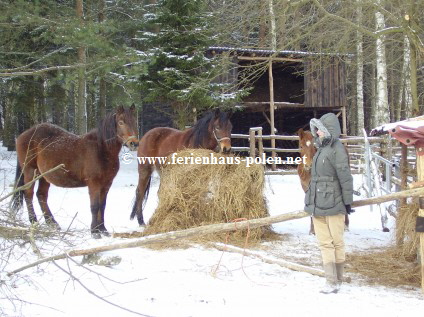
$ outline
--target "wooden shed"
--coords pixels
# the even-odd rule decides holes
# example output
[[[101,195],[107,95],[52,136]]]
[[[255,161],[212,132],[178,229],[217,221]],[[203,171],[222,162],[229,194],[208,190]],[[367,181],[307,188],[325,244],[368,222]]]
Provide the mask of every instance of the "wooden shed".
[[[233,133],[245,133],[248,128],[254,126],[262,126],[265,133],[274,134],[292,134],[299,128],[308,128],[310,118],[318,117],[327,112],[334,112],[339,116],[343,133],[347,135],[346,110],[347,106],[346,87],[346,59],[351,56],[338,54],[325,54],[297,51],[280,51],[222,47],[210,47],[206,55],[227,54],[236,66],[221,80],[228,82],[241,82],[246,76],[246,70],[256,72],[249,82],[252,86],[250,94],[236,107],[244,109],[233,114]]]

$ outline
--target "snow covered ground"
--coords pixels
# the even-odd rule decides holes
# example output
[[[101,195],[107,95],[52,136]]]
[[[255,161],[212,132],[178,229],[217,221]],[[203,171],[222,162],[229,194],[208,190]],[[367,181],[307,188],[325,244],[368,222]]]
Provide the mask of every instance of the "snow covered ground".
[[[352,275],[352,283],[344,285],[339,294],[323,295],[318,292],[324,282],[323,278],[304,273],[292,271],[277,265],[265,263],[258,259],[196,245],[189,248],[156,250],[145,248],[135,248],[107,252],[110,256],[118,255],[122,260],[119,264],[111,267],[91,265],[80,265],[82,257],[73,258],[75,262],[64,260],[42,264],[9,277],[5,273],[38,259],[28,243],[13,247],[13,253],[7,247],[10,243],[0,239],[1,254],[0,265],[0,316],[133,316],[137,314],[144,316],[336,316],[420,316],[424,310],[423,296],[420,289],[404,288],[392,288],[368,285],[362,277]],[[91,239],[89,229],[91,218],[87,188],[77,189],[65,189],[52,186],[50,191],[49,202],[53,214],[63,229],[70,227],[75,234],[64,241],[45,239],[36,241],[43,256],[55,255],[73,247],[82,248],[121,240],[114,238],[105,238],[100,241]],[[273,225],[274,230],[282,235],[281,241],[265,242],[259,250],[263,255],[292,261],[307,262],[320,269],[320,258],[315,237],[308,235],[310,219],[300,219]],[[122,164],[108,196],[106,211],[106,226],[110,232],[134,231],[138,229],[138,222],[128,220],[137,180],[137,167],[135,161],[128,165]],[[377,248],[391,244],[393,238],[391,234],[382,232],[378,212],[362,206],[351,217],[350,232],[346,233],[347,252]],[[271,215],[303,209],[303,193],[297,176],[267,176],[266,181],[266,196]],[[8,192],[13,181],[16,155],[2,149],[0,176],[3,195]],[[158,178],[155,178],[146,209],[145,219],[149,219],[157,203]],[[360,177],[355,177],[356,189],[360,183]],[[22,219],[27,219],[26,210],[21,212]],[[37,203],[37,216],[42,217]],[[0,208],[7,209],[7,201]],[[62,270],[71,272],[72,278]]]

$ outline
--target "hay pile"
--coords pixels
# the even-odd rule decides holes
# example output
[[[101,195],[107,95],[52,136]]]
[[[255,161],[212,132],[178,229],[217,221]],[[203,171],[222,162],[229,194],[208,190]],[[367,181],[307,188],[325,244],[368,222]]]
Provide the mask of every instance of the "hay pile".
[[[419,207],[418,202],[415,202],[411,204],[405,204],[399,208],[398,213],[396,220],[396,242],[400,249],[401,254],[407,257],[414,256],[417,254],[417,249],[419,246],[419,234],[415,233],[416,219],[418,215]]]
[[[396,286],[405,285],[419,287],[421,282],[420,271],[420,267],[417,262],[417,252],[419,244],[419,236],[415,231],[416,218],[418,214],[418,203],[404,204],[398,211],[396,222],[396,246],[374,252],[366,253],[347,254],[348,262],[351,266],[348,271],[362,274],[368,278],[369,282],[390,286]]]
[[[152,234],[190,228],[210,224],[231,222],[240,218],[251,219],[269,216],[264,197],[264,171],[262,165],[255,165],[248,167],[242,162],[238,164],[168,164],[162,168],[158,196],[159,202],[156,210],[149,222],[144,234]],[[215,153],[209,150],[199,149],[191,149],[178,152],[176,157],[187,157],[191,159],[209,157],[214,157],[220,162],[229,157],[235,157]],[[269,226],[250,230],[248,240],[252,241],[264,238],[265,234],[271,231]],[[246,236],[246,231],[240,237]]]
[[[420,267],[417,263],[416,256],[406,256],[402,254],[402,250],[396,247],[386,249],[367,253],[347,254],[348,272],[358,273],[366,277],[368,283],[383,285],[391,287],[406,286],[420,287],[421,284]]]

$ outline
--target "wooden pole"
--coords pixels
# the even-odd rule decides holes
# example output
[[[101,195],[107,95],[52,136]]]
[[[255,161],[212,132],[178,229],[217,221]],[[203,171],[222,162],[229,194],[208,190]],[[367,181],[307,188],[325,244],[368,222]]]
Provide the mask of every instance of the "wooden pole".
[[[256,134],[256,130],[252,128],[250,128],[249,133],[250,152],[250,157],[251,157],[255,158],[256,154],[256,139],[255,141]]]
[[[424,291],[424,232],[420,232],[419,234],[420,240],[420,248],[419,252],[421,257],[421,285],[423,293]],[[419,154],[417,150],[417,182],[424,181],[424,156]],[[419,198],[419,207],[418,216],[420,217],[424,217],[424,195],[420,195]]]
[[[346,107],[342,107],[342,132],[346,137],[347,135],[347,122]]]
[[[262,128],[258,129],[257,133],[258,137],[258,152],[260,158],[261,156],[261,159],[264,152],[263,141],[262,135],[263,137],[262,131],[263,133]]]
[[[270,120],[271,134],[270,132],[271,138],[271,148],[275,148],[276,146],[275,133],[275,120],[274,111],[275,107],[274,102],[274,95],[273,74],[273,63],[272,59],[270,59],[269,64],[269,79],[270,101]],[[272,151],[272,154],[273,162],[275,162],[275,160],[276,152]],[[276,164],[274,163],[272,165],[272,170],[276,170]]]

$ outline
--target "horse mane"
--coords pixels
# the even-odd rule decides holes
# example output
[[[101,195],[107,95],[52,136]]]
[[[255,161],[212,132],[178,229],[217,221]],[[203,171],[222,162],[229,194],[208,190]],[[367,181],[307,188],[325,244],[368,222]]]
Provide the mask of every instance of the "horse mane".
[[[202,143],[202,141],[208,138],[209,136],[209,132],[208,128],[211,121],[211,120],[215,119],[215,116],[217,116],[220,124],[225,122],[228,121],[228,115],[224,112],[208,111],[203,117],[196,122],[192,129],[192,138],[194,138],[194,147],[201,147]]]
[[[109,113],[100,121],[97,127],[97,138],[99,147],[102,147],[104,145],[108,146],[112,144],[115,140],[117,130],[116,123],[115,119],[116,115],[115,113]]]

